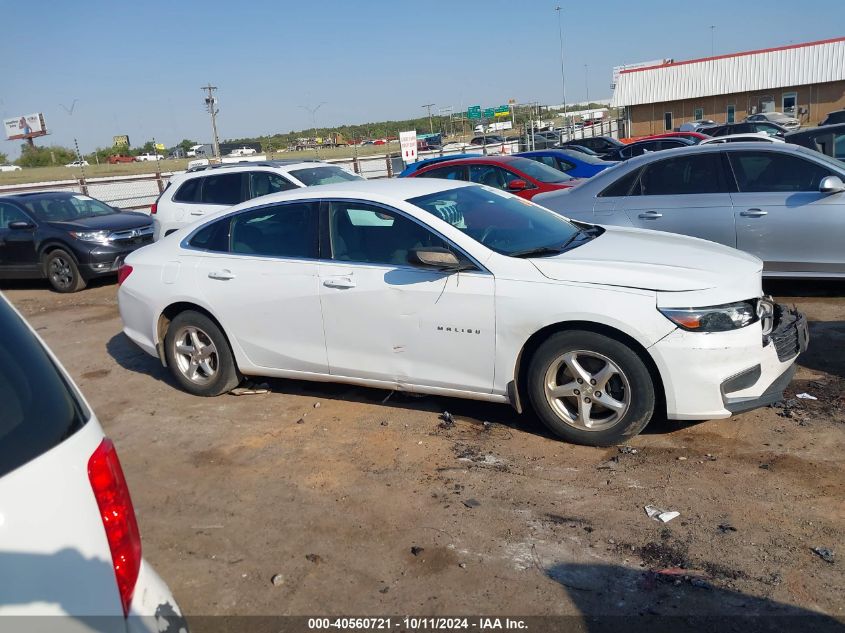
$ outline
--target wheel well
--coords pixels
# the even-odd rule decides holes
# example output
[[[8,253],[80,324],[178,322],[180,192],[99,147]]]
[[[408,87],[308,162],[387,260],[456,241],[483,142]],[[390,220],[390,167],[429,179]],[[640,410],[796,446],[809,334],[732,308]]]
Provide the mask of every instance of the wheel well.
[[[187,310],[198,312],[204,315],[214,322],[220,330],[225,338],[231,350],[233,349],[227,333],[217,318],[210,312],[206,309],[198,305],[188,302],[177,302],[166,307],[159,316],[156,329],[157,337],[156,345],[161,348],[159,350],[161,362],[166,363],[166,358],[163,347],[165,337],[171,321],[179,314]]]
[[[40,246],[39,259],[44,274],[46,275],[46,267],[44,266],[46,257],[52,252],[56,250],[65,250],[78,266],[78,260],[70,247],[61,242],[52,241]]]
[[[527,388],[526,383],[528,368],[533,357],[540,345],[552,335],[559,332],[576,330],[589,331],[609,337],[627,345],[636,353],[645,364],[654,383],[656,392],[655,413],[665,416],[666,408],[664,384],[656,364],[646,349],[637,341],[623,332],[612,327],[588,321],[569,321],[549,325],[534,333],[526,342],[518,355],[515,370],[515,382],[520,401],[527,401]]]

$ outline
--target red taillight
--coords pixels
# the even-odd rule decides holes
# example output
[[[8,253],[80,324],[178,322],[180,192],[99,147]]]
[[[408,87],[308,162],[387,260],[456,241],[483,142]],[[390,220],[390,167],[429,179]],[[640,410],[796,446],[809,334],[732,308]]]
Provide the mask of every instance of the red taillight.
[[[157,213],[157,201],[151,205],[150,210],[151,215],[153,215]]]
[[[118,285],[122,284],[126,280],[133,270],[132,266],[125,264],[121,264],[118,269]]]
[[[88,475],[100,512],[111,553],[115,575],[123,608],[124,614],[128,614],[139,572],[142,557],[140,537],[135,514],[120,463],[114,446],[110,439],[105,438],[91,456],[88,463]]]

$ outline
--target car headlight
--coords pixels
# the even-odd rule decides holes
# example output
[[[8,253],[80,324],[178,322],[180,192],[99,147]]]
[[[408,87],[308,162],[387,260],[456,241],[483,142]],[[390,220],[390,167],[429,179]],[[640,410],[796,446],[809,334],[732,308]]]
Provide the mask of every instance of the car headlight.
[[[99,231],[91,231],[69,232],[73,237],[81,241],[97,243],[109,243],[109,237],[110,231],[104,230]]]
[[[685,330],[699,332],[722,332],[742,328],[755,322],[758,318],[756,302],[748,300],[729,304],[699,308],[659,308],[660,312],[675,324]]]

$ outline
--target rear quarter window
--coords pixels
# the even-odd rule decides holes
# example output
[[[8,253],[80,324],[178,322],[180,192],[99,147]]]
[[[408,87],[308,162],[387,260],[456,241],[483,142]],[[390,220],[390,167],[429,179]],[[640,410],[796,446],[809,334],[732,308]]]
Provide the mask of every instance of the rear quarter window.
[[[0,298],[0,331],[4,332],[0,340],[0,478],[60,444],[83,426],[90,415],[36,337],[4,299]]]
[[[192,178],[183,183],[176,191],[173,195],[172,199],[177,202],[200,202],[200,184],[201,178]]]

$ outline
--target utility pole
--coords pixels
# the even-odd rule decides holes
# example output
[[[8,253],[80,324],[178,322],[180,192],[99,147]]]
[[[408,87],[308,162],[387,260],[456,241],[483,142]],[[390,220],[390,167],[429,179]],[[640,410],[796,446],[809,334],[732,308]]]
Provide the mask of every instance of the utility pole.
[[[430,133],[434,134],[433,133],[433,125],[432,120],[431,109],[435,104],[433,103],[429,103],[431,104],[425,104],[420,107],[427,108],[428,112],[428,116],[430,125]]]
[[[589,96],[589,73],[588,64],[584,64],[585,74],[586,101],[587,107],[589,108],[590,101]]]
[[[323,105],[327,102],[321,102],[316,106],[312,107],[303,105],[298,106],[308,111],[311,115],[312,119],[315,147],[315,152],[318,152],[318,148],[316,128],[316,113],[322,105]]]
[[[207,95],[205,99],[206,107],[211,116],[213,135],[213,149],[216,158],[221,159],[220,154],[219,141],[216,122],[216,116],[219,112],[217,105],[217,99],[213,92],[217,90],[217,86],[213,86],[209,83],[200,89],[207,91]]]
[[[561,16],[562,7],[558,6],[554,9],[557,12],[560,48],[561,80],[562,84],[563,109],[564,115],[564,125],[567,129],[567,137],[569,137],[567,122],[567,111],[565,87],[565,77],[564,54],[562,29]]]
[[[715,25],[711,25],[709,26],[711,33],[711,57],[716,55],[715,54],[714,39],[714,35],[716,27]]]

